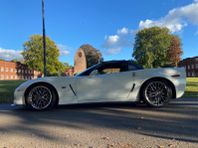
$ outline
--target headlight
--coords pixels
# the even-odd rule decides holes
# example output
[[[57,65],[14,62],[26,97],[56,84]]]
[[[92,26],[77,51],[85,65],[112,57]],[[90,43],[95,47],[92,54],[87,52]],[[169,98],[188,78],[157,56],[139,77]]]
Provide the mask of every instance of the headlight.
[[[25,90],[25,87],[20,87],[20,86],[15,89],[16,92],[23,91]]]

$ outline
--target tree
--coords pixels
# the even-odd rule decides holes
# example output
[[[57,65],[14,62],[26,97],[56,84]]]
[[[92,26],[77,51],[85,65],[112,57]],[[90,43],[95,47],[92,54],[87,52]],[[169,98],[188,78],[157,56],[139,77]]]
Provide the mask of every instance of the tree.
[[[134,48],[132,56],[134,57],[137,62],[146,68],[153,68],[160,67],[166,65],[167,65],[171,62],[169,62],[167,54],[170,46],[171,44],[171,36],[169,29],[165,28],[155,27],[150,27],[152,28],[148,28],[138,31],[137,35],[136,33]]]
[[[26,63],[29,68],[42,72],[43,74],[43,66],[44,68],[43,61],[43,53],[42,36],[40,35],[32,35],[29,40],[24,43],[24,51],[22,52],[22,56],[23,54],[25,65]],[[46,66],[47,70],[47,75],[57,75],[64,72],[65,68],[65,67],[58,59],[58,58],[60,54],[59,50],[54,41],[53,41],[48,37],[46,37],[46,58],[47,62]]]
[[[171,44],[168,51],[168,55],[170,64],[174,66],[177,66],[179,61],[181,60],[181,56],[183,53],[181,46],[181,42],[179,37],[174,35],[173,35],[171,40]]]
[[[68,71],[71,67],[72,69],[72,65],[70,65],[67,63],[63,63],[64,67],[65,67],[65,71]]]

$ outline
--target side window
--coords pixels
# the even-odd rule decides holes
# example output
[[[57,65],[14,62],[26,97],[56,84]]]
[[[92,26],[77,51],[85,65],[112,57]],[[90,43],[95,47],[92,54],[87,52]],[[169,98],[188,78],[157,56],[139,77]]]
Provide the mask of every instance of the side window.
[[[108,74],[117,73],[121,71],[120,68],[105,68],[107,69],[103,69],[100,73],[101,74]]]
[[[82,76],[89,76],[95,69],[96,71],[99,66],[99,64],[97,64],[95,65],[91,67],[90,67],[84,71],[79,74],[76,75],[77,77]]]
[[[128,71],[132,71],[137,69],[138,68],[134,65],[130,63],[129,65],[128,63]]]
[[[143,69],[143,67],[132,62],[129,62],[127,66],[128,67],[128,71],[138,70],[139,68],[139,70],[142,69]]]
[[[98,74],[107,74],[118,73],[124,71],[121,69],[123,69],[121,64],[117,63],[113,63],[109,64],[106,64],[102,66],[98,69]]]

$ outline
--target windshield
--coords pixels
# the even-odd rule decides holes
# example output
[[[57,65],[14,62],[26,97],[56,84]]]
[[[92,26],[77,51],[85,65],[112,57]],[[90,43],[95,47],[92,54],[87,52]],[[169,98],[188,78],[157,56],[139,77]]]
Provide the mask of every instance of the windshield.
[[[97,65],[94,65],[90,67],[84,71],[80,73],[75,75],[75,77],[77,77],[87,75],[92,71],[97,68],[100,64],[95,64]]]

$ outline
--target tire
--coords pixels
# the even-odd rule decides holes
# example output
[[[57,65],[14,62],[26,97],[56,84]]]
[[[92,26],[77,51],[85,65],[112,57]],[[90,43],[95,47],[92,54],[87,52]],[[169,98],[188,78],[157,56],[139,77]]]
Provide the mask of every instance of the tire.
[[[29,88],[25,96],[27,106],[32,109],[37,110],[48,110],[53,108],[56,104],[57,97],[56,96],[55,92],[52,87],[49,86],[45,84],[39,84],[34,86],[30,88]]]
[[[168,104],[171,98],[172,100],[173,96],[173,91],[169,83],[165,80],[151,80],[147,82],[144,85],[141,93],[144,100],[147,104],[148,105],[152,107],[160,107],[164,106]]]

